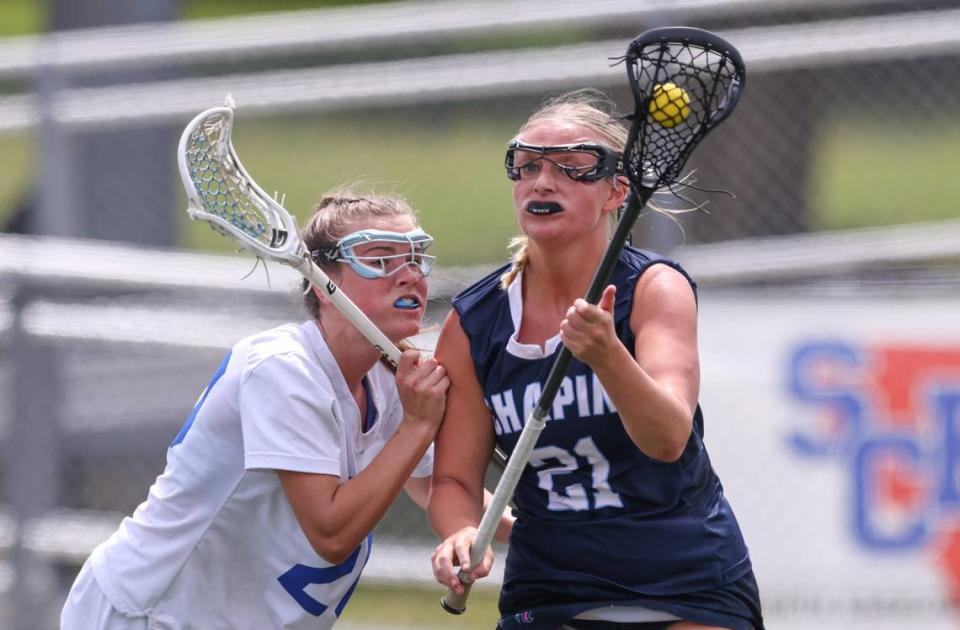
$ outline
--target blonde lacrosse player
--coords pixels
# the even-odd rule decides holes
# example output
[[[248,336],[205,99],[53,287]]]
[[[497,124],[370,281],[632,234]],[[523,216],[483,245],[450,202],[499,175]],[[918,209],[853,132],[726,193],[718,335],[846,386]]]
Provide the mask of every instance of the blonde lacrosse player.
[[[437,357],[452,378],[445,419],[437,439],[437,459],[429,510],[432,524],[443,539],[433,557],[435,578],[458,594],[465,592],[457,577],[459,566],[474,580],[490,572],[492,552],[470,567],[470,551],[482,513],[483,474],[494,445],[511,454],[562,343],[574,357],[514,493],[517,517],[506,558],[498,627],[504,630],[736,629],[758,630],[764,626],[749,553],[705,448],[703,417],[698,403],[699,367],[696,339],[696,296],[693,282],[675,262],[627,246],[623,249],[598,305],[582,300],[610,240],[611,220],[626,197],[629,185],[617,168],[627,135],[604,95],[585,90],[550,100],[525,123],[508,147],[505,166],[512,183],[516,218],[523,233],[512,261],[457,295],[438,342]]]

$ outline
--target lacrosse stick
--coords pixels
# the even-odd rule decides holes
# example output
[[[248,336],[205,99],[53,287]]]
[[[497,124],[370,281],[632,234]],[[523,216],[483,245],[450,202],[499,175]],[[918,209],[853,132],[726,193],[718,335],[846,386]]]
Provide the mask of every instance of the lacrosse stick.
[[[264,192],[243,168],[232,144],[233,110],[231,105],[206,110],[195,117],[184,130],[178,146],[178,164],[188,201],[187,212],[192,219],[206,222],[215,230],[237,242],[241,248],[248,249],[262,259],[275,261],[293,267],[315,287],[320,288],[333,304],[380,352],[383,358],[395,371],[401,352],[332,281],[324,271],[313,262],[301,239],[293,216],[279,203]]]
[[[628,78],[635,102],[632,124],[623,158],[624,174],[630,182],[630,191],[617,227],[585,296],[586,301],[597,304],[636,220],[646,203],[658,188],[676,183],[685,162],[698,142],[732,112],[745,82],[744,66],[739,52],[726,41],[707,31],[684,27],[669,27],[646,31],[631,43],[625,56]],[[553,363],[536,406],[531,411],[479,526],[470,554],[470,566],[476,566],[482,559],[493,538],[500,515],[511,498],[545,422],[546,417],[572,359],[570,351],[563,346]],[[464,613],[471,583],[468,576],[462,569],[458,577],[465,590],[461,596],[449,590],[441,602],[443,608],[454,615]]]
[[[258,257],[288,265],[300,272],[312,285],[320,288],[333,304],[380,352],[384,360],[396,371],[401,352],[332,281],[313,261],[302,242],[294,219],[286,209],[263,191],[243,168],[232,144],[233,108],[228,97],[228,106],[209,109],[196,116],[186,127],[179,142],[178,165],[188,200],[187,212],[192,219],[207,222],[213,229],[234,240],[243,248],[253,251]],[[507,457],[497,448],[491,461],[501,471]]]

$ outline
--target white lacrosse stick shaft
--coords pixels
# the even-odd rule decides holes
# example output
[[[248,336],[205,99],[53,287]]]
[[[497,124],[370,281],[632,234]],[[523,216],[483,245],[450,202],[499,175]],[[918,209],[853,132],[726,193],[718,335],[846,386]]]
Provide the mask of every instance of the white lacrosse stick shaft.
[[[339,289],[321,268],[312,261],[308,256],[304,257],[299,265],[291,265],[298,271],[314,286],[320,289],[328,298],[337,310],[345,316],[381,354],[382,358],[388,362],[395,370],[398,365],[401,353],[397,346],[350,300],[348,296]]]

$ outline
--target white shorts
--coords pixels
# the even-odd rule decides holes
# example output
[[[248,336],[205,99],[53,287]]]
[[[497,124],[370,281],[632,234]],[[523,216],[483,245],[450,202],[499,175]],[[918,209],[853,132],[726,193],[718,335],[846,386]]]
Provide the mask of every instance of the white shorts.
[[[88,560],[81,569],[69,593],[61,613],[60,630],[148,630],[149,619],[144,616],[129,616],[117,610],[103,592],[92,571]]]

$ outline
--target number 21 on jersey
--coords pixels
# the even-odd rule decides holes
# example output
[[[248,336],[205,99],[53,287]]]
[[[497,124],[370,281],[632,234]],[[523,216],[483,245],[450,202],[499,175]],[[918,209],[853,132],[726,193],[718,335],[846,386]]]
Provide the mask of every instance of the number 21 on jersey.
[[[623,507],[621,497],[611,489],[608,479],[609,471],[609,462],[598,449],[592,438],[588,436],[577,441],[572,452],[557,446],[546,446],[534,449],[531,454],[529,465],[538,469],[538,486],[548,493],[548,509],[552,511],[582,511],[612,507]],[[585,459],[590,469],[590,487],[585,487],[584,483],[566,484],[557,484],[558,476],[574,472],[579,468],[577,457]],[[556,466],[547,466],[551,459],[557,462]]]

